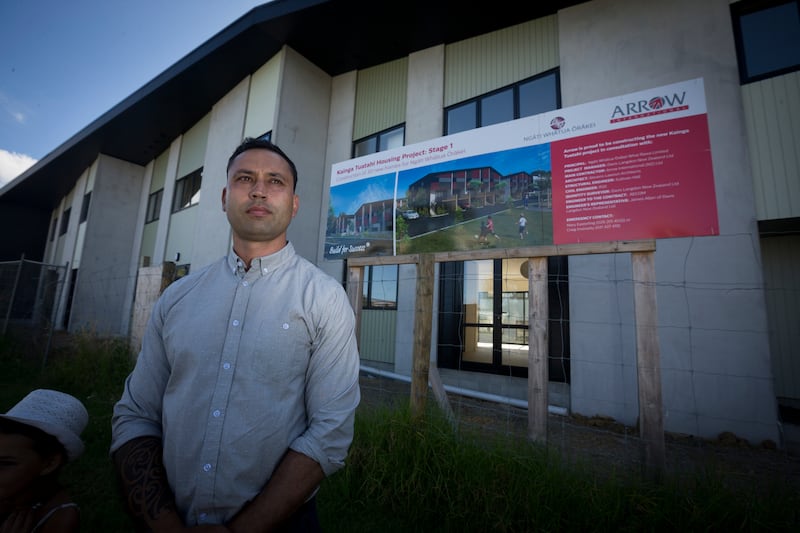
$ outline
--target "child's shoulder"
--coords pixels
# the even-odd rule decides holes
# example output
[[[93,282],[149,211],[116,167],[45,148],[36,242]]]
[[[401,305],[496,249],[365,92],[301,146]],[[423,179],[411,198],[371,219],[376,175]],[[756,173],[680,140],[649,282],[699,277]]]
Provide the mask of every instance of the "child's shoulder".
[[[48,510],[38,522],[35,531],[42,533],[75,533],[80,531],[80,518],[78,504],[71,502],[59,505]]]
[[[60,532],[70,533],[79,531],[80,521],[80,512],[78,504],[74,502],[70,495],[66,490],[62,488],[49,500],[42,506],[40,512],[35,530],[42,533],[53,532]]]

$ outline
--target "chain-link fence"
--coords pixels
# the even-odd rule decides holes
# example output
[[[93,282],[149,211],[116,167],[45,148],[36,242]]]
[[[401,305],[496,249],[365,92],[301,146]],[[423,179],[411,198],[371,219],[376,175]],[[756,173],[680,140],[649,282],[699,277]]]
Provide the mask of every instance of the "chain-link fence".
[[[66,279],[67,265],[53,265],[24,259],[24,254],[20,260],[0,262],[0,334],[4,335],[15,334],[30,342],[32,351],[41,351],[45,363],[50,349],[59,304]]]

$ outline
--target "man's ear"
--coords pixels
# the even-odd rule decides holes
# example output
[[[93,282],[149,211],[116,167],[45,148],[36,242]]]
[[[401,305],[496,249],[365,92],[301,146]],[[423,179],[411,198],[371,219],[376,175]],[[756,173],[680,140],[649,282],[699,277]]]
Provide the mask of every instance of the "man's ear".
[[[221,198],[222,208],[223,212],[226,212],[226,201],[227,187],[223,187],[221,194]]]

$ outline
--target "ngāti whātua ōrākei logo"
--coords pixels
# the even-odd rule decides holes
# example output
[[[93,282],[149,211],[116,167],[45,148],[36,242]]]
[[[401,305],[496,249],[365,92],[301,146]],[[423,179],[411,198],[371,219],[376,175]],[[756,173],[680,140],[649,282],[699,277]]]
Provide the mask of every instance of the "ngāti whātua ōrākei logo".
[[[565,120],[564,118],[560,116],[555,116],[550,122],[550,127],[554,130],[560,130],[565,124]]]
[[[684,103],[686,95],[685,91],[679,94],[675,93],[672,95],[656,96],[646,100],[631,101],[621,105],[616,105],[613,110],[610,121],[612,123],[630,120],[655,115],[679,111],[688,109],[689,105]]]

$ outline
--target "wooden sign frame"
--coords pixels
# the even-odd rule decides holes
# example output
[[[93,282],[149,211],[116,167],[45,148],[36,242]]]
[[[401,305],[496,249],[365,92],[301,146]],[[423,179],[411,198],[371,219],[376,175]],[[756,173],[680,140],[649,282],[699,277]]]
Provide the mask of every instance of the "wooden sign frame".
[[[436,262],[516,258],[527,258],[529,293],[528,412],[528,439],[546,445],[548,412],[548,352],[547,325],[548,321],[547,258],[551,256],[565,256],[618,253],[630,253],[633,273],[640,436],[642,444],[642,463],[645,476],[657,479],[661,477],[665,463],[665,453],[659,343],[658,339],[655,273],[656,240],[640,240],[541,246],[457,252],[354,258],[347,258],[348,276],[347,293],[356,316],[356,332],[360,330],[363,272],[365,265],[417,264],[411,387],[411,407],[414,414],[421,415],[424,411],[429,382],[435,388],[443,388],[436,369],[430,366],[430,352],[433,316],[434,266]],[[433,390],[437,399],[446,398],[442,390]],[[443,406],[448,413],[450,406]]]

